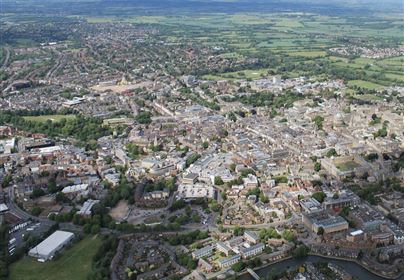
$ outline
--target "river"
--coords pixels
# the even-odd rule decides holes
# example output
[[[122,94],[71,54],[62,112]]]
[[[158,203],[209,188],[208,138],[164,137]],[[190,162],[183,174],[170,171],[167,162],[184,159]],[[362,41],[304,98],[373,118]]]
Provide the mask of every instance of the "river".
[[[347,261],[343,260],[333,259],[317,256],[309,256],[305,258],[300,260],[293,259],[289,259],[273,264],[267,266],[262,268],[255,271],[260,277],[265,278],[270,272],[274,272],[278,273],[291,268],[297,268],[306,262],[312,262],[312,263],[320,261],[323,262],[331,262],[343,268],[347,272],[358,279],[369,280],[383,280],[387,279],[376,275],[370,272],[354,262]],[[243,280],[254,280],[249,274],[245,274],[237,278]],[[400,280],[404,280],[404,274],[398,279]]]

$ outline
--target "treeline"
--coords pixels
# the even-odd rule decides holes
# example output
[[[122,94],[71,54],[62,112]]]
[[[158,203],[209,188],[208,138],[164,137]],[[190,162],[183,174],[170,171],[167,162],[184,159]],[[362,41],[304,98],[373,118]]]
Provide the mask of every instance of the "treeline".
[[[8,279],[9,270],[8,269],[9,262],[8,257],[8,227],[4,224],[0,226],[0,280],[4,280]]]
[[[294,102],[298,100],[303,98],[303,94],[287,91],[281,95],[276,95],[272,93],[268,92],[262,93],[254,93],[248,96],[239,96],[231,98],[222,98],[228,102],[233,102],[238,101],[244,104],[253,106],[258,107],[267,106],[265,107],[280,108],[288,108],[292,107]]]
[[[22,117],[20,112],[2,111],[4,112],[0,112],[0,125],[11,125],[21,130],[22,130],[34,133],[43,133],[51,137],[73,137],[82,142],[87,142],[91,140],[95,140],[99,138],[111,134],[110,130],[102,126],[102,120],[94,118],[89,118],[79,115],[75,118],[71,119],[62,119],[56,123],[49,120],[44,122],[39,122],[26,120]],[[43,114],[38,114],[38,116]]]
[[[110,264],[115,254],[118,244],[118,240],[115,236],[109,235],[107,236],[103,236],[103,242],[97,252],[93,258],[91,271],[87,277],[88,280],[101,280],[105,279],[106,280],[110,279]]]

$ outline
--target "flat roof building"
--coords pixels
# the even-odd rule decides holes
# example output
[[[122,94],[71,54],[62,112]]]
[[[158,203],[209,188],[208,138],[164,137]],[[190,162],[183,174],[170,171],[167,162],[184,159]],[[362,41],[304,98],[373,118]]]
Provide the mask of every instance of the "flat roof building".
[[[247,248],[241,248],[240,251],[242,257],[245,258],[259,254],[262,252],[265,246],[263,243],[259,243],[257,244]]]
[[[224,268],[229,267],[235,264],[240,261],[241,257],[238,253],[237,255],[232,256],[228,258],[221,260],[218,263],[219,267]]]
[[[247,241],[255,244],[259,242],[260,239],[256,233],[257,232],[249,231],[245,231],[244,233],[244,237]]]
[[[332,216],[325,211],[319,211],[321,212],[316,212],[308,214],[303,212],[302,219],[303,223],[315,233],[317,233],[321,227],[323,229],[325,234],[343,231],[348,230],[349,226],[348,222],[340,216]]]
[[[46,260],[52,259],[56,252],[60,250],[74,238],[74,234],[70,232],[62,231],[56,231],[36,246],[29,251],[28,255],[39,259]]]
[[[213,251],[214,247],[212,246],[207,246],[200,249],[193,252],[192,251],[192,256],[194,259],[198,259],[203,257],[211,255]]]

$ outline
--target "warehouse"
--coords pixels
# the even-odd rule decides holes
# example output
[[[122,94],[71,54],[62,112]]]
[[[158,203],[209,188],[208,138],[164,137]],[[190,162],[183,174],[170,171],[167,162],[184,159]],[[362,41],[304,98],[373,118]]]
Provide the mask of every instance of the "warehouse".
[[[56,252],[60,250],[74,238],[74,234],[70,232],[62,231],[55,231],[55,232],[35,247],[29,251],[28,255],[32,257],[38,258],[38,261],[45,261],[53,258]]]

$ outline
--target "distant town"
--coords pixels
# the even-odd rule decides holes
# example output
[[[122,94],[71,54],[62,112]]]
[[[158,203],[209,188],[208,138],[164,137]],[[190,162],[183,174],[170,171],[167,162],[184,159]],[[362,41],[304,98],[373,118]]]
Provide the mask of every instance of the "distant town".
[[[0,251],[0,279],[55,279],[40,273],[33,278],[23,273],[37,267],[60,273],[62,279],[360,279],[346,267],[330,260],[350,261],[378,279],[398,279],[404,272],[404,111],[403,42],[366,43],[349,35],[306,33],[313,40],[340,40],[315,50],[297,50],[300,54],[278,54],[285,48],[282,44],[265,56],[259,46],[235,46],[234,42],[211,41],[201,42],[203,36],[191,31],[170,29],[171,17],[162,25],[154,23],[155,17],[141,23],[118,20],[72,17],[52,27],[54,38],[35,38],[49,29],[45,22],[37,22],[31,26],[14,20],[0,21],[10,34],[1,45],[0,66]],[[296,267],[263,276],[261,270],[289,259],[301,260],[309,256],[324,260],[305,262]],[[33,41],[28,44],[11,41],[32,27]],[[283,26],[275,26],[277,36],[303,36]],[[64,278],[61,260],[76,270]],[[282,19],[294,23],[306,20],[291,14]],[[227,37],[234,31],[220,31]],[[246,32],[241,27],[233,32]]]

